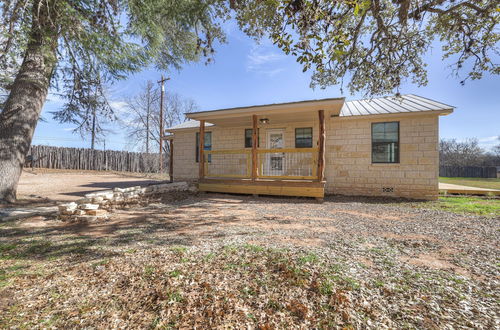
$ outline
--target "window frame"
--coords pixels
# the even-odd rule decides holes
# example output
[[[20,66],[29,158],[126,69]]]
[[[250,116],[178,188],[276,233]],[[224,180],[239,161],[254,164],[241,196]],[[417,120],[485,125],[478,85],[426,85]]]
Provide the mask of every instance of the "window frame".
[[[313,146],[313,127],[296,127],[295,130],[294,143],[295,141],[295,148],[312,148]],[[310,129],[310,135],[311,133],[310,141],[310,145],[308,146],[298,146],[297,143],[297,130],[301,130],[299,129]]]
[[[251,143],[252,142],[250,146],[247,146],[247,135],[246,137],[247,131],[251,131],[253,136],[253,128],[245,128],[244,131],[244,148],[252,148],[253,141],[251,139]],[[257,147],[260,147],[260,138],[259,134],[260,132],[260,128],[257,128]]]
[[[400,164],[400,121],[390,121],[386,122],[372,122],[371,125],[371,164]],[[374,161],[374,154],[373,147],[374,145],[373,132],[374,125],[379,124],[388,124],[391,123],[397,123],[397,146],[395,156],[396,161],[392,162],[388,161]]]
[[[199,163],[199,132],[196,132],[195,137],[195,162],[198,163]],[[212,150],[212,132],[210,131],[206,132],[205,131],[205,135],[204,144],[205,144],[205,141],[207,141],[206,136],[208,133],[210,136],[210,145],[208,149],[205,145],[204,145],[204,150]],[[211,155],[209,155],[208,160],[208,162],[211,162]]]

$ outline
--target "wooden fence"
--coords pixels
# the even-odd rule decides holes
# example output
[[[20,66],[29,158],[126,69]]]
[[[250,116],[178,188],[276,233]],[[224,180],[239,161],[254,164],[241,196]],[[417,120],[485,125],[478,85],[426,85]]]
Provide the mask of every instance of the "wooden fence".
[[[467,166],[463,167],[455,166],[440,166],[439,171],[439,176],[444,177],[466,177],[489,178],[497,178],[497,168],[493,166],[489,167],[475,166]]]
[[[148,154],[144,153],[121,151],[105,150],[95,150],[80,148],[72,148],[45,146],[40,145],[36,146],[32,146],[30,152],[27,156],[25,166],[29,167],[59,169],[92,170],[107,171],[105,170],[148,173],[155,173],[159,171],[159,154],[155,153]],[[167,172],[168,160],[168,154],[164,154],[163,160],[164,162],[163,169]]]

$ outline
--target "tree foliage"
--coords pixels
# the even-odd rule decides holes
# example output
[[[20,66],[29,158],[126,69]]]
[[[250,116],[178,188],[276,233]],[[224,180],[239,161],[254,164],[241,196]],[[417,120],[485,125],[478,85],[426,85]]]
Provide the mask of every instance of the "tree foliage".
[[[220,23],[229,18],[231,5],[241,29],[253,37],[269,36],[285,53],[294,55],[305,70],[313,70],[312,85],[323,87],[346,82],[351,92],[362,91],[370,95],[390,93],[398,89],[405,80],[424,86],[427,82],[426,64],[423,56],[437,40],[441,44],[444,58],[449,60],[452,73],[460,77],[462,84],[468,79],[480,79],[485,72],[499,75],[498,56],[500,9],[497,1],[489,0],[233,0],[85,0],[71,1],[1,0],[0,5],[0,88],[9,89],[26,49],[30,30],[37,22],[32,6],[50,6],[52,30],[56,31],[58,63],[52,83],[62,82],[67,93],[84,93],[83,83],[87,74],[101,74],[104,80],[120,78],[151,64],[160,69],[179,68],[187,61],[198,60],[202,54],[209,62],[214,51],[214,43],[226,40]]]
[[[466,75],[461,80],[462,85],[468,79],[480,79],[484,72],[499,74],[499,41],[498,24],[500,20],[500,6],[496,0],[288,0],[268,0],[260,1],[242,0],[235,4],[239,23],[242,29],[251,35],[258,37],[269,35],[277,46],[287,54],[295,55],[305,71],[313,69],[312,86],[326,87],[347,81],[350,92],[363,91],[369,95],[390,93],[398,89],[404,81],[409,79],[418,86],[427,84],[427,74],[424,56],[437,40],[442,45],[443,57],[451,62],[451,71],[455,76]]]
[[[209,59],[214,51],[213,46],[217,41],[224,41],[224,35],[220,26],[221,21],[227,18],[228,8],[216,0],[205,1],[201,0],[83,0],[73,1],[67,0],[47,1],[25,0],[1,0],[0,8],[0,88],[9,91],[26,51],[31,29],[38,24],[37,6],[50,12],[50,30],[54,33],[43,37],[57,39],[57,63],[52,79],[52,87],[63,91],[68,97],[68,104],[72,107],[87,107],[86,101],[91,100],[90,89],[86,87],[89,81],[105,81],[123,78],[129,73],[138,71],[146,66],[153,65],[162,70],[180,68],[183,63],[196,60],[203,56]]]
[[[455,139],[441,139],[439,144],[440,162],[441,165],[450,166],[500,166],[500,153],[496,152],[496,149],[500,147],[500,145],[493,147],[492,151],[488,152],[479,145],[478,139],[474,138],[470,138],[463,141],[458,141]]]
[[[95,82],[110,81],[122,78],[145,67],[155,66],[162,70],[180,67],[183,63],[204,57],[211,59],[215,42],[225,40],[220,24],[227,17],[228,9],[225,1],[218,0],[0,0],[0,94],[4,89],[8,93],[0,113],[0,200],[15,202],[17,185],[23,164],[50,87],[64,92],[68,98],[68,109],[85,109],[102,95],[95,95],[96,88],[88,88]]]
[[[61,109],[51,112],[54,119],[61,123],[69,123],[75,125],[72,133],[79,133],[82,138],[86,138],[90,133],[91,141],[91,148],[94,149],[96,139],[99,140],[104,137],[107,130],[104,128],[104,124],[117,120],[114,110],[110,105],[106,96],[104,85],[100,80],[98,76],[93,78],[91,73],[86,80],[80,82],[82,86],[74,91],[63,93],[62,96],[67,99],[66,103]]]

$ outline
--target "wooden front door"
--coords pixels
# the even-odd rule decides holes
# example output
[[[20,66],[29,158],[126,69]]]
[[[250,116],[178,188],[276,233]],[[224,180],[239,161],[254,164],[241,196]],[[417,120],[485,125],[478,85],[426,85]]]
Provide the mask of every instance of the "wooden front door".
[[[285,161],[284,158],[284,153],[280,152],[274,153],[267,153],[263,171],[265,176],[282,176],[284,172]],[[268,129],[267,132],[267,140],[266,144],[268,149],[284,149],[284,129]]]

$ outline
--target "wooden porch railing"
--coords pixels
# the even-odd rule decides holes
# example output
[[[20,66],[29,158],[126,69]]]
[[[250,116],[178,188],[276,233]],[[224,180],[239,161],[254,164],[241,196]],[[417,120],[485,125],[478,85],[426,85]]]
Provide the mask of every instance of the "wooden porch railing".
[[[252,149],[224,150],[204,150],[205,120],[200,120],[199,138],[198,143],[199,147],[199,178],[249,178],[253,181],[259,178],[278,179],[309,179],[323,182],[324,178],[325,160],[325,117],[324,110],[318,110],[319,128],[318,148],[263,149],[257,149],[258,141],[257,135],[258,129],[258,118],[257,114],[252,115],[253,130],[252,135]]]
[[[306,180],[314,180],[318,179],[318,148],[288,148],[286,149],[257,149],[257,171],[256,178],[269,179]],[[206,178],[252,178],[252,149],[237,149],[233,150],[204,150],[204,174]]]

